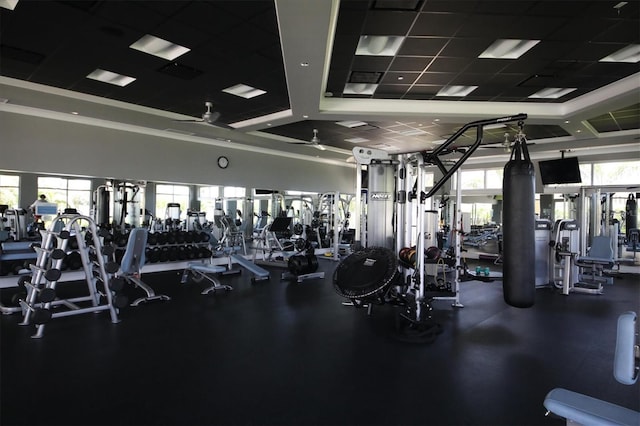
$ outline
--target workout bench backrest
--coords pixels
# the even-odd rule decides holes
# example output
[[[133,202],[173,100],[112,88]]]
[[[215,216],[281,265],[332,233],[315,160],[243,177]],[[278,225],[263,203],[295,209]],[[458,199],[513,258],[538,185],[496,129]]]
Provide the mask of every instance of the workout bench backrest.
[[[120,268],[122,274],[132,274],[140,272],[141,268],[145,263],[145,252],[147,241],[147,228],[135,228],[131,230],[126,248],[125,253],[122,259]]]

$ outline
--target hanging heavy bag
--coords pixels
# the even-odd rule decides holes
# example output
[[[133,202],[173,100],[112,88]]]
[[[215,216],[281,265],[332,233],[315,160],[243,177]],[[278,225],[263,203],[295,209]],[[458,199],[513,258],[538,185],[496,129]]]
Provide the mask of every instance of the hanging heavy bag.
[[[519,139],[515,142],[510,159],[504,167],[503,184],[503,293],[505,302],[513,307],[524,308],[533,306],[535,301],[535,171],[526,147],[526,140]]]
[[[630,230],[638,227],[637,224],[637,203],[634,194],[629,194],[626,203],[626,209],[625,207],[626,213],[625,219],[626,235],[627,239],[631,238],[630,237]]]

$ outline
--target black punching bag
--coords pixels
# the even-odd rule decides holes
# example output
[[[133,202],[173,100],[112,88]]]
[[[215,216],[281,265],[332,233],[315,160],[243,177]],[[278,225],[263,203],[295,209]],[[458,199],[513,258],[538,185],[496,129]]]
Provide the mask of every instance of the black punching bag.
[[[626,225],[626,236],[628,240],[630,237],[630,230],[638,227],[637,222],[637,205],[636,200],[633,194],[629,194],[626,203],[625,211],[626,211],[625,221]]]
[[[503,293],[505,302],[513,307],[524,308],[533,306],[535,299],[535,172],[534,167],[530,160],[526,145],[526,140],[518,139],[514,144],[510,160],[504,167],[503,187]]]

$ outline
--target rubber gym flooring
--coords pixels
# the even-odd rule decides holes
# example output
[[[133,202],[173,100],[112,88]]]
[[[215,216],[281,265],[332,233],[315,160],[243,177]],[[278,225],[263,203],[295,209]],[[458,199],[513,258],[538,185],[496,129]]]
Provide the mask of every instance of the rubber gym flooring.
[[[461,308],[452,308],[449,302],[435,302],[433,314],[444,330],[432,344],[408,344],[394,338],[393,306],[376,306],[369,317],[365,309],[346,307],[333,288],[331,277],[337,263],[321,259],[320,266],[327,278],[293,283],[280,281],[282,269],[272,268],[270,281],[251,284],[248,272],[221,279],[235,288],[232,292],[200,295],[205,283],[180,284],[181,271],[146,274],[142,278],[159,292],[172,296],[169,302],[154,302],[121,310],[121,323],[112,324],[107,312],[55,319],[46,326],[43,339],[30,339],[34,327],[19,325],[20,315],[1,316],[1,425],[563,425],[562,419],[544,416],[543,398],[553,387],[563,387],[634,409],[640,410],[639,385],[627,386],[617,383],[612,374],[617,315],[628,310],[640,311],[640,283],[636,275],[619,276],[600,296],[577,294],[563,296],[550,289],[537,289],[535,306],[526,310],[510,307],[503,302],[501,282],[466,281],[461,284]],[[73,292],[74,283],[60,284],[58,289]]]

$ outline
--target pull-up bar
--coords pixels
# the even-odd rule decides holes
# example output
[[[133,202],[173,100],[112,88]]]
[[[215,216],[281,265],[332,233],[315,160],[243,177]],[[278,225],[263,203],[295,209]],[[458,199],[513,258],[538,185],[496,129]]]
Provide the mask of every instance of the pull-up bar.
[[[433,151],[421,151],[425,163],[435,164],[443,174],[442,178],[438,180],[424,197],[425,199],[434,195],[451,177],[474,152],[482,144],[484,126],[501,123],[525,120],[528,116],[524,112],[516,115],[497,118],[480,120],[468,123],[459,129],[441,145]],[[469,129],[476,127],[476,139],[474,143],[467,147],[462,157],[451,167],[447,169],[439,157],[445,153],[448,153],[448,148],[464,133]]]

